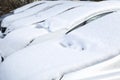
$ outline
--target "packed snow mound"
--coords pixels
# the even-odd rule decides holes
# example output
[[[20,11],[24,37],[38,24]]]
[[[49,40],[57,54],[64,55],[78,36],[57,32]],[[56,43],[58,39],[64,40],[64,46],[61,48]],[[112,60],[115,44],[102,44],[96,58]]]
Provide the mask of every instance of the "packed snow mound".
[[[55,40],[46,41],[42,43],[37,44],[23,49],[6,58],[6,60],[1,64],[0,69],[0,80],[50,80],[54,79],[58,80],[63,77],[65,75],[75,71],[78,71],[85,68],[90,66],[91,65],[97,64],[101,62],[109,59],[118,55],[119,55],[120,45],[119,40],[120,42],[120,37],[119,39],[120,33],[120,28],[119,26],[120,22],[119,18],[120,16],[120,12],[118,11],[105,16],[91,22],[87,24],[72,31],[64,36],[63,38]]]

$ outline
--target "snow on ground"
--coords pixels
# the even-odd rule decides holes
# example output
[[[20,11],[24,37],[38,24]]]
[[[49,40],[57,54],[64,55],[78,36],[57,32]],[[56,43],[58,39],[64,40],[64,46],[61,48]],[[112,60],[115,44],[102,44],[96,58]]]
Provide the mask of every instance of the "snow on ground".
[[[67,34],[67,35],[60,39],[56,40],[52,40],[37,44],[23,49],[6,58],[6,60],[1,64],[0,69],[0,80],[50,80],[54,79],[59,80],[63,74],[68,74],[72,72],[73,71],[80,70],[91,65],[101,62],[115,56],[119,55],[120,43],[119,44],[120,38],[119,39],[120,33],[120,29],[119,25],[120,21],[119,19],[120,15],[120,12],[116,12],[112,13],[89,23]]]

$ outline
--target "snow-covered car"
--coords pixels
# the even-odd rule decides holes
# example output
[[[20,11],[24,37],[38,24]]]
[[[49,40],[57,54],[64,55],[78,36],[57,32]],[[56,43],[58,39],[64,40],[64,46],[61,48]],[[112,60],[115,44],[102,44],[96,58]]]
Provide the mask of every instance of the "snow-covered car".
[[[116,8],[120,8],[119,6],[120,4],[117,2],[110,2],[112,3],[103,2],[98,3],[92,2],[87,2],[87,3],[80,1],[82,2],[72,2],[56,1],[52,2],[50,1],[44,2],[46,1],[39,1],[28,5],[27,7],[25,6],[22,8],[15,10],[13,15],[9,16],[4,19],[3,20],[1,25],[3,29],[2,33],[6,34],[16,29],[24,27],[28,27],[33,25],[38,26],[40,26],[39,24],[41,24],[45,26],[41,26],[43,28],[47,28],[45,27],[49,25],[49,24],[46,25],[47,18],[48,19],[50,19],[56,16],[61,15],[65,13],[69,13],[69,11],[73,13],[74,12],[78,16],[77,14],[81,15],[82,17],[83,15],[80,14],[83,14],[84,12],[84,15],[92,13],[96,11],[97,10],[103,9],[106,10],[114,8],[114,9]],[[74,9],[78,9],[79,7],[79,11],[78,12]],[[85,12],[89,10],[89,12],[85,13]],[[87,8],[90,7],[89,9]],[[112,7],[111,5],[112,4]]]
[[[65,12],[70,10],[71,9],[78,7],[79,7],[85,4],[86,3],[80,2],[82,3],[73,2],[53,1],[55,2],[47,1],[40,1],[36,2],[29,4],[28,5],[23,7],[19,9],[17,9],[15,10],[13,15],[7,17],[2,21],[2,25],[1,25],[4,30],[4,28],[8,29],[5,31],[7,32],[3,31],[4,32],[7,34],[9,32],[10,32],[15,29],[23,27],[27,27],[31,25],[37,25],[37,23],[41,23],[42,22],[48,18],[52,17]]]
[[[7,28],[2,28],[1,25],[2,21],[4,18],[13,14],[13,12],[9,12],[11,13],[5,14],[0,16],[0,37],[3,37],[2,31],[3,33],[6,29]]]
[[[23,18],[15,22],[19,22],[15,25],[18,26],[22,26],[18,29],[16,29],[11,32],[5,36],[6,37],[1,40],[0,41],[0,54],[4,57],[6,57],[13,53],[26,47],[30,45],[35,45],[33,44],[41,43],[45,41],[53,39],[60,38],[72,30],[78,27],[85,25],[85,24],[90,22],[95,19],[99,18],[106,15],[119,10],[120,8],[120,3],[116,2],[104,2],[96,3],[92,2],[88,3],[90,5],[87,5],[87,3],[82,6],[79,7],[78,4],[83,4],[83,3],[80,2],[80,3],[73,2],[74,3],[70,2],[62,2],[62,9],[60,5],[55,7],[55,8],[48,9],[42,12],[47,13],[43,15],[44,16],[49,16],[49,18],[45,20],[45,21],[41,23],[37,23],[37,27],[35,23],[35,25],[30,24],[33,22],[34,21],[30,20],[26,18],[30,18],[32,16],[25,18],[21,16],[17,17],[16,18],[17,13],[19,13],[19,15],[23,15],[22,10],[21,12],[15,12],[15,14],[7,17],[3,21],[3,23],[11,22],[12,25],[12,20],[14,24],[14,20],[11,19],[22,18]],[[28,23],[31,25],[24,27],[23,28],[24,24],[23,22],[27,22],[25,19],[29,20]],[[55,12],[56,10],[56,7],[61,9],[59,9],[56,11],[59,11],[59,10],[63,13],[53,12],[53,9]],[[55,2],[52,3],[53,2],[46,2],[46,4],[51,3],[53,6],[53,3],[55,4]],[[54,13],[55,16],[51,17],[51,14]],[[11,30],[12,28],[11,29],[8,25],[8,29]],[[57,1],[56,4],[61,2]],[[111,3],[115,5],[113,5],[111,7]],[[26,8],[24,12],[25,15],[26,10]],[[15,26],[11,26],[14,28],[15,28]],[[77,4],[77,7],[74,6]],[[49,11],[51,13],[49,14],[48,14]],[[19,11],[21,8],[17,10]],[[21,24],[18,23],[21,22]],[[38,6],[41,4],[37,5]],[[61,11],[63,10],[64,12]],[[39,3],[41,3],[40,1]],[[63,8],[64,6],[64,10]],[[48,12],[46,12],[47,10]],[[27,12],[26,14],[28,14]],[[55,15],[56,14],[58,15]],[[9,21],[6,21],[7,20]],[[13,45],[14,44],[16,45]]]
[[[106,15],[102,17],[90,22],[82,26],[80,25],[73,29],[69,31],[61,38],[57,39],[53,39],[47,40],[41,43],[38,42],[38,43],[27,47],[21,50],[16,52],[5,59],[0,65],[0,80],[119,80],[120,78],[120,67],[119,63],[120,59],[120,42],[119,44],[120,38],[120,11],[116,11]],[[94,18],[95,17],[91,18],[93,20]]]

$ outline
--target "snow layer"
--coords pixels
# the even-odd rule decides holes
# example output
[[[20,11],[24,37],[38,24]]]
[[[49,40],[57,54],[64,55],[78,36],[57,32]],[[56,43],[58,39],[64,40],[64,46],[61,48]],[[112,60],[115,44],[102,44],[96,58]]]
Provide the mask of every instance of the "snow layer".
[[[11,24],[9,27],[10,30],[13,26],[14,28],[15,29],[19,28],[33,25],[41,22],[42,21],[43,21],[54,16],[58,16],[57,15],[70,9],[76,7],[80,7],[80,4],[73,4],[67,3],[69,4],[65,3],[67,4],[64,3],[62,4],[60,4],[54,5],[54,7],[44,11],[38,13],[38,14],[30,16],[26,18],[19,19],[18,21],[15,21],[12,23]],[[24,21],[24,25],[23,23]]]
[[[43,44],[36,45],[25,49],[8,57],[5,61],[5,62],[2,63],[0,67],[0,74],[1,72],[0,79],[3,80],[47,80],[58,77],[59,79],[59,76],[66,72],[68,72],[72,70],[75,70],[79,68],[85,67],[85,65],[87,65],[91,63],[97,62],[98,61],[103,60],[112,55],[116,55],[113,53],[119,53],[116,51],[110,50],[104,50],[105,47],[101,48],[100,47],[94,48],[97,46],[91,47],[95,49],[93,50],[86,50],[82,52],[73,48],[74,49],[62,47],[59,43],[54,41],[55,42],[47,42]],[[113,54],[108,54],[111,53]],[[9,69],[8,67],[9,65]]]
[[[46,1],[39,5],[31,8],[30,9],[27,7],[29,9],[24,9],[26,10],[20,13],[15,14],[7,17],[2,21],[2,27],[11,27],[9,28],[10,30],[12,26],[13,27],[19,26],[19,27],[28,25],[29,24],[33,24],[39,22],[48,18],[56,15],[61,13],[65,11],[66,13],[66,10],[72,8],[72,7],[76,7],[90,4],[91,3],[93,2],[86,3],[84,2],[78,2],[80,3],[76,2],[72,2],[68,1],[70,2],[66,1],[68,2],[60,1],[53,1],[55,2]],[[21,8],[20,12],[22,10]],[[53,11],[56,10],[55,12]],[[19,9],[18,10],[19,12]]]
[[[92,5],[83,6],[73,9],[59,15],[49,19],[48,18],[44,24],[42,24],[40,25],[46,27],[51,31],[55,31],[60,29],[63,28],[71,29],[72,28],[85,21],[86,20],[87,20],[92,17],[99,14],[109,12],[115,11],[120,9],[120,3],[116,2],[113,2],[109,3],[105,2],[100,2],[102,3],[98,3],[91,6]],[[112,7],[111,4],[111,3],[112,3]]]
[[[23,12],[33,7],[40,5],[42,3],[44,3],[44,1],[36,1],[31,3],[21,7],[16,9],[13,11],[15,15],[17,13]]]
[[[44,2],[41,4],[31,8],[30,9],[28,8],[24,11],[20,13],[9,16],[5,18],[2,22],[2,27],[7,27],[6,34],[11,31],[18,28],[24,27],[31,26],[36,24],[46,28],[46,27],[48,28],[49,26],[50,31],[55,31],[62,28],[69,27],[67,28],[76,26],[76,24],[78,24],[82,21],[86,19],[87,16],[87,19],[92,15],[102,12],[116,11],[116,10],[120,9],[120,3],[118,2],[112,2],[112,1],[108,3],[109,2],[105,1],[98,3],[92,3],[91,5],[90,1],[87,6],[84,2],[76,3],[78,2],[67,2],[57,1],[53,2],[47,1],[49,2]],[[42,22],[43,22],[45,23],[41,23]],[[112,7],[111,5],[112,3]],[[45,19],[45,22],[44,21]]]
[[[60,36],[64,34],[69,30],[82,22],[83,22],[88,19],[96,15],[107,12],[115,11],[120,7],[118,6],[120,3],[118,3],[114,2],[114,5],[110,6],[111,3],[103,2],[98,3],[94,3],[93,7],[91,4],[90,4],[86,6],[84,5],[79,7],[80,4],[74,2],[73,4],[72,2],[66,3],[62,3],[62,5],[59,1],[55,3],[47,2],[44,4],[51,4],[48,6],[46,5],[48,9],[51,6],[58,4],[52,8],[47,10],[44,9],[46,8],[40,8],[45,10],[40,14],[46,14],[46,15],[47,16],[41,16],[41,18],[43,17],[43,21],[45,17],[47,20],[45,22],[37,24],[38,25],[29,25],[33,22],[37,20],[33,19],[33,16],[31,16],[27,18],[21,20],[21,23],[20,20],[15,25],[11,26],[10,30],[14,30],[17,25],[22,29],[18,30],[17,30],[7,36],[6,37],[5,39],[0,42],[1,44],[0,46],[2,54],[1,52],[1,54],[6,57],[7,56],[12,53],[23,48],[35,38],[36,38],[38,37],[39,38],[34,40],[32,45],[35,44],[39,43],[44,40],[50,39],[55,37],[56,35],[47,35],[51,37],[45,37],[44,36],[44,34],[48,33],[48,31],[55,31],[57,32],[57,36]],[[45,31],[44,29],[36,31],[36,29],[34,29],[36,26],[41,29],[41,27],[42,27],[49,30],[47,31]],[[24,35],[24,31],[32,37],[28,39],[26,37],[29,35]],[[37,6],[32,9],[36,9],[41,6],[40,5],[39,4],[37,8]],[[17,46],[17,47],[15,46],[9,47],[13,44],[16,44]],[[76,8],[69,10],[70,7],[76,7]],[[58,16],[51,17],[53,18],[46,18],[53,16],[53,15],[57,15]],[[26,11],[30,12],[31,10],[27,9]],[[20,27],[26,27],[25,30]],[[33,28],[28,28],[27,30],[27,27],[35,27]],[[56,10],[56,13],[53,12],[53,10]],[[9,32],[9,27],[7,31]],[[44,38],[42,40],[42,38],[43,36]],[[49,14],[48,14],[45,13],[51,13]],[[2,44],[5,43],[6,41],[6,44]],[[30,20],[31,17],[32,20]],[[25,21],[27,20],[28,18],[28,21]],[[67,29],[64,28],[68,27],[67,28]],[[68,11],[65,10],[67,10],[68,8]],[[64,13],[59,13],[62,12]],[[15,15],[13,18],[14,19]],[[22,23],[24,22],[25,24]],[[41,5],[43,5],[42,3]],[[40,20],[39,18],[38,20]],[[36,33],[40,33],[38,34]],[[37,36],[35,35],[37,34]],[[41,36],[42,35],[43,35],[42,37]],[[47,36],[46,34],[45,36]],[[104,6],[106,7],[103,7]],[[60,9],[57,9],[58,8]],[[63,12],[64,11],[66,12]],[[57,14],[60,14],[58,15]],[[73,15],[74,14],[76,15]],[[28,22],[28,25],[27,23]],[[64,31],[61,31],[62,30]],[[22,36],[19,36],[20,35]],[[20,40],[17,40],[18,39]]]
[[[46,9],[52,6],[60,3],[61,2],[51,2],[47,1],[49,2],[44,3],[29,9],[24,11],[24,12],[19,13],[6,17],[2,22],[1,26],[6,27],[7,27],[13,22],[19,19],[20,19],[31,16],[45,10]]]
[[[28,47],[20,51],[19,51],[8,57],[6,59],[1,65],[0,68],[0,80],[51,80],[53,79],[60,80],[58,79],[62,77],[62,75],[71,73],[72,72],[78,70],[80,70],[91,65],[101,62],[115,56],[119,55],[120,45],[119,40],[120,42],[120,37],[119,39],[120,33],[120,29],[119,25],[120,21],[119,19],[120,15],[120,12],[116,12],[114,13],[113,13],[98,19],[89,23],[84,26],[73,31],[68,34],[63,38],[58,40],[49,41]]]
[[[2,59],[0,55],[0,64],[2,61]]]
[[[28,28],[22,28],[14,31],[9,34],[3,39],[0,41],[0,49],[1,53],[0,54],[5,57],[6,57],[18,50],[22,49],[26,47],[27,47],[28,44],[37,37],[45,34],[48,34],[48,31],[44,29],[40,28],[36,28],[30,27]]]

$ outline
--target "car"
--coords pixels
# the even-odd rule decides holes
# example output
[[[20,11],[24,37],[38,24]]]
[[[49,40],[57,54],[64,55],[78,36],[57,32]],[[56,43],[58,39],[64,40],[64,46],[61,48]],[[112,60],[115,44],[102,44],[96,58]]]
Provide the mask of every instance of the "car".
[[[21,11],[23,12],[12,14],[14,15],[9,16],[2,20],[2,24],[1,25],[3,30],[2,31],[5,35],[16,29],[24,27],[28,27],[32,25],[36,25],[36,26],[40,24],[44,24],[44,21],[46,24],[45,20],[49,18],[49,19],[55,16],[58,16],[59,14],[63,14],[72,10],[75,11],[74,9],[78,9],[79,7],[83,9],[79,11],[83,11],[82,12],[85,10],[87,10],[85,6],[89,6],[91,7],[90,10],[90,12],[95,11],[95,8],[91,6],[95,6],[97,11],[97,9],[99,10],[104,8],[99,8],[105,6],[104,9],[110,8],[109,9],[112,7],[108,7],[112,5],[105,2],[102,3],[102,1],[99,6],[97,4],[99,3],[92,2],[88,2],[87,5],[84,3],[86,2],[68,2],[70,3],[66,2],[57,1],[53,2],[40,2],[33,5],[25,10]],[[110,2],[113,3],[112,9],[113,7],[115,8],[119,8],[119,3],[115,2]],[[53,11],[56,10],[56,12]],[[43,26],[42,26],[43,28],[45,27]],[[77,11],[76,13],[78,13]],[[102,5],[103,4],[105,5]],[[19,12],[19,9],[18,10]]]
[[[82,5],[84,4],[73,2],[68,2],[70,3],[59,1],[52,2],[50,1],[38,1],[40,2],[36,2],[28,8],[22,11],[20,9],[15,10],[15,12],[14,10],[15,14],[7,17],[3,20],[1,25],[3,29],[4,28],[7,28],[8,31],[4,32],[7,34],[7,33],[12,31],[13,30],[17,28],[26,27],[32,25],[36,25],[38,23],[42,22],[48,18],[52,17],[61,13],[70,9],[81,6]],[[20,10],[19,14],[18,12]],[[56,10],[56,12],[53,11]],[[21,25],[18,25],[19,24]]]
[[[24,28],[16,30],[8,34],[5,38],[0,40],[0,55],[4,57],[4,58],[15,52],[28,46],[29,46],[30,43],[37,37],[41,35],[48,34],[48,33],[49,32],[44,29],[32,28],[32,26],[28,28]]]
[[[33,45],[44,42],[45,41],[53,39],[60,38],[72,30],[80,26],[82,26],[94,20],[95,19],[99,18],[106,15],[119,10],[120,8],[118,5],[119,3],[116,2],[115,1],[113,6],[109,6],[111,5],[111,1],[110,3],[105,2],[97,3],[95,3],[93,1],[93,5],[89,3],[88,3],[89,5],[85,5],[80,7],[72,8],[71,10],[71,6],[75,5],[75,2],[70,2],[71,5],[70,6],[70,10],[63,12],[56,16],[54,16],[45,20],[45,21],[41,23],[37,23],[37,27],[36,25],[30,25],[28,26],[25,24],[27,26],[23,27],[24,23],[21,25],[22,24],[15,24],[18,26],[22,26],[19,29],[16,29],[7,34],[6,35],[0,42],[1,46],[0,44],[1,57],[2,56],[5,58],[10,55],[17,51],[18,51],[24,48],[30,46],[28,45]],[[64,3],[63,1],[64,5],[61,5],[64,6],[66,8],[68,8],[69,7],[68,4],[70,3]],[[47,10],[48,11],[52,13],[54,9],[55,11],[56,9],[56,8],[52,8]],[[23,21],[27,19],[28,18],[23,19],[19,21],[21,22],[26,22],[28,21]],[[12,30],[9,25],[8,29],[11,30]],[[56,6],[57,8],[61,7],[61,6]],[[9,17],[8,15],[8,21],[11,16]],[[60,8],[60,9],[64,11],[64,9]],[[17,44],[12,46],[11,46],[12,44]],[[23,15],[23,13],[19,13],[22,15]],[[31,22],[27,22],[30,24],[31,24]],[[14,28],[15,28],[15,26],[11,26]],[[50,15],[48,14],[46,13],[46,15]],[[55,13],[53,14],[57,14],[59,13]],[[56,5],[58,3],[57,1]],[[96,8],[93,7],[97,6],[96,7]],[[79,4],[78,2],[77,5]],[[7,19],[6,17],[5,20]],[[87,7],[89,6],[89,8]],[[19,22],[18,20],[17,22]],[[106,7],[103,7],[104,6]],[[45,11],[44,12],[45,14]],[[15,15],[16,17],[16,14]],[[74,16],[71,16],[72,15]],[[3,21],[4,23],[4,20]]]
[[[111,80],[120,79],[119,74],[120,76],[120,68],[119,64],[120,54],[120,42],[119,44],[120,38],[120,28],[119,26],[120,22],[119,18],[120,16],[120,12],[117,8],[117,11],[112,12],[108,13],[103,16],[99,18],[95,16],[88,19],[85,18],[86,24],[78,25],[75,27],[73,27],[68,31],[61,37],[57,38],[55,38],[56,36],[52,36],[52,39],[45,38],[46,41],[43,41],[42,43],[38,41],[34,43],[34,42],[28,45],[30,46],[24,48],[5,58],[5,59],[0,65],[0,80]],[[53,34],[57,35],[57,32]]]
[[[38,42],[37,44],[31,45],[21,50],[20,50],[9,56],[0,64],[0,80],[111,80],[120,79],[120,68],[119,64],[120,54],[120,42],[119,44],[120,38],[120,29],[119,25],[120,23],[119,16],[120,18],[120,12],[119,10],[106,15],[105,15],[100,18],[94,19],[97,17],[89,19],[87,24],[80,26],[82,25],[80,25],[69,31],[62,37],[60,38],[50,39],[45,41],[41,43]]]

